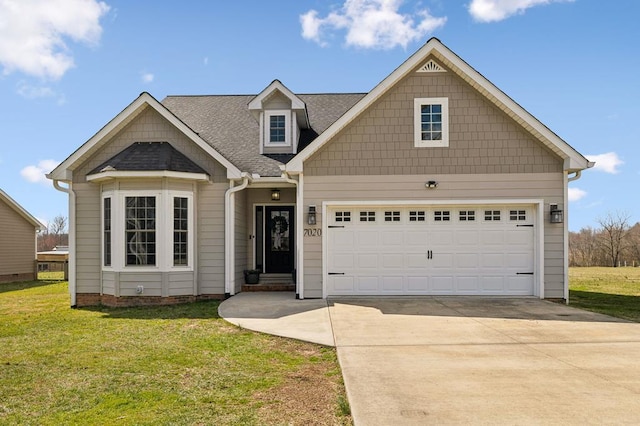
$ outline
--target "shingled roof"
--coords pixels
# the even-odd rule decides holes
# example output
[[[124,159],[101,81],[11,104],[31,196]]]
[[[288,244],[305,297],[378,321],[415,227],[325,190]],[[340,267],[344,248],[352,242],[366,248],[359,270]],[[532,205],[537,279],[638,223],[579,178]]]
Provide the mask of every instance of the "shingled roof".
[[[263,176],[280,176],[281,172],[279,166],[293,157],[293,155],[260,155],[260,130],[258,121],[254,118],[248,108],[248,104],[257,95],[211,95],[207,96],[168,96],[161,103],[216,150],[241,170]],[[300,137],[298,151],[300,151],[361,99],[365,94],[305,94],[297,95],[306,105],[311,129],[302,129]]]
[[[88,174],[96,174],[105,171],[167,171],[208,174],[207,172],[177,150],[169,142],[136,142],[105,162],[101,164]]]

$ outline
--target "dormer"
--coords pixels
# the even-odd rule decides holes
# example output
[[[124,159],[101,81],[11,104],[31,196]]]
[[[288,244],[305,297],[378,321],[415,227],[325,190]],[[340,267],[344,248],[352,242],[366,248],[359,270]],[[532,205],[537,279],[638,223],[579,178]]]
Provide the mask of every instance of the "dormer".
[[[249,109],[260,124],[260,154],[297,154],[300,130],[310,128],[306,107],[305,103],[279,81],[275,80],[249,103]]]

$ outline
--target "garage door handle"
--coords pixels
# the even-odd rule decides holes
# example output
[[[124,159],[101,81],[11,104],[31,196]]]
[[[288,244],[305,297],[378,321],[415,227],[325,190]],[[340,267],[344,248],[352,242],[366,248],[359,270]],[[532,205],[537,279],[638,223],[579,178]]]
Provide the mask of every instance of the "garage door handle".
[[[429,250],[427,252],[427,259],[433,259],[433,251]]]
[[[522,225],[515,225],[518,227],[534,227],[534,225],[532,224],[526,224]]]
[[[518,272],[515,274],[520,275],[534,275],[534,272]]]
[[[345,275],[345,273],[339,273],[333,272],[329,272],[328,275]]]
[[[343,228],[346,226],[339,226],[333,225],[329,225],[328,228]]]

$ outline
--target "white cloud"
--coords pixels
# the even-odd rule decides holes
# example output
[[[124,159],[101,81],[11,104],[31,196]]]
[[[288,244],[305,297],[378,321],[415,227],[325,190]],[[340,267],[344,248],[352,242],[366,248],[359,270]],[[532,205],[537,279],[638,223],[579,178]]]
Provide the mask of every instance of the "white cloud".
[[[609,152],[604,154],[594,155],[585,155],[589,160],[595,162],[595,166],[592,168],[595,170],[601,171],[606,173],[615,174],[619,173],[618,167],[625,163],[618,156],[616,152]]]
[[[37,77],[59,79],[74,65],[73,57],[66,43],[67,40],[92,45],[99,41],[102,31],[99,21],[102,16],[108,12],[109,7],[106,3],[93,0],[0,0],[0,61],[5,75],[17,71]]]
[[[532,7],[553,3],[564,2],[572,2],[575,0],[472,0],[468,7],[468,10],[474,20],[481,22],[494,22],[503,20],[515,14],[523,14],[528,9]]]
[[[427,9],[419,10],[412,14],[405,14],[398,12],[404,0],[346,0],[339,9],[330,13],[322,19],[316,10],[311,10],[300,16],[303,38],[314,41],[322,46],[326,46],[327,42],[322,39],[329,30],[346,30],[345,40],[347,46],[381,49],[390,49],[399,45],[405,48],[408,43],[422,38],[446,23],[446,17],[433,17]]]
[[[141,78],[144,84],[145,83],[149,83],[153,82],[155,77],[153,73],[150,73],[145,72],[141,73]]]
[[[51,172],[59,163],[58,161],[49,159],[50,160],[43,160],[39,161],[37,165],[30,165],[24,168],[20,172],[21,176],[28,181],[32,183],[38,183],[47,184],[52,182],[46,178],[45,174]]]
[[[587,192],[581,189],[577,188],[568,188],[568,200],[571,202],[577,201],[587,196]]]

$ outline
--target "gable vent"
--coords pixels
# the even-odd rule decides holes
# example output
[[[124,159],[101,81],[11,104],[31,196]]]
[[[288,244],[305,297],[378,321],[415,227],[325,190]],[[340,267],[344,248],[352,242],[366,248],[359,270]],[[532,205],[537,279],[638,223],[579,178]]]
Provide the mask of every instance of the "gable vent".
[[[420,73],[424,72],[428,73],[437,72],[446,72],[446,70],[442,68],[442,67],[432,60],[430,60],[416,71]]]

